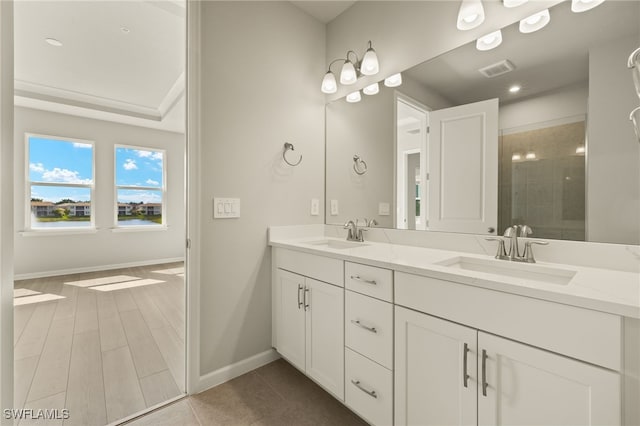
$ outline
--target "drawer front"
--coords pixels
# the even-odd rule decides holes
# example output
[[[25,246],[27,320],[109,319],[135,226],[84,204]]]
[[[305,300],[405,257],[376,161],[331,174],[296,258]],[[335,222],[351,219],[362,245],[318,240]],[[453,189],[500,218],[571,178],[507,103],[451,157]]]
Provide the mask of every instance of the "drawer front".
[[[389,303],[353,292],[347,290],[345,309],[345,341],[346,346],[389,369],[393,367],[393,305]]]
[[[391,371],[353,351],[345,347],[345,402],[347,406],[372,425],[391,425],[393,421],[393,379]]]
[[[615,315],[557,303],[426,277],[403,273],[396,273],[395,298],[396,304],[525,343],[618,371],[621,370],[622,327],[621,318]]]
[[[345,262],[345,277],[344,279],[346,288],[355,292],[368,295],[389,302],[393,302],[393,273],[391,270],[354,263],[349,262]]]
[[[344,263],[342,260],[305,253],[292,250],[277,248],[274,253],[275,257],[275,262],[278,268],[292,272],[321,281],[344,287]]]

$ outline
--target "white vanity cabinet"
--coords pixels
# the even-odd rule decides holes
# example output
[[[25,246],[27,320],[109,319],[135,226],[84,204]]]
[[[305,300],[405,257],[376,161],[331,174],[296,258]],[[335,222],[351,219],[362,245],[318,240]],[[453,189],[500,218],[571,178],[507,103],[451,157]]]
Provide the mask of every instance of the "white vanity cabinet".
[[[280,268],[276,268],[274,274],[274,346],[283,357],[339,399],[344,401],[344,291],[343,287],[325,282]],[[298,263],[290,265],[282,264],[302,273],[314,274],[314,267],[307,267],[311,264],[330,262],[326,266],[332,266],[342,272],[342,261],[297,253],[292,256]],[[334,272],[318,268],[326,276],[331,276]],[[288,259],[289,252],[282,257]]]
[[[396,306],[395,317],[395,425],[477,424],[482,425],[515,424],[555,425],[562,424],[586,424],[614,425],[621,424],[621,378],[617,371],[577,360],[587,358],[613,362],[609,367],[616,368],[615,358],[620,352],[620,345],[600,348],[600,353],[586,352],[576,339],[581,339],[579,328],[592,326],[587,320],[602,321],[599,327],[620,337],[619,317],[582,309],[586,323],[581,327],[558,323],[557,328],[544,328],[535,341],[546,349],[565,348],[557,342],[563,339],[572,348],[567,350],[578,359],[531,346],[523,337],[536,335],[530,330],[545,324],[545,319],[527,316],[529,303],[537,303],[538,316],[549,314],[552,320],[562,320],[552,308],[567,309],[564,323],[570,323],[575,308],[562,305],[551,307],[545,302],[413,275],[398,273],[396,277],[396,303],[425,312],[436,313],[440,318]],[[510,296],[505,302],[524,317],[514,316],[502,303],[502,296]],[[525,344],[489,333],[500,330]],[[492,304],[475,294],[476,290],[484,292],[486,297],[496,296]],[[514,332],[503,323],[516,322]],[[594,347],[602,345],[597,340],[585,343]],[[468,307],[475,303],[481,304],[476,310]],[[453,304],[451,297],[459,302]],[[478,329],[480,323],[484,331]]]

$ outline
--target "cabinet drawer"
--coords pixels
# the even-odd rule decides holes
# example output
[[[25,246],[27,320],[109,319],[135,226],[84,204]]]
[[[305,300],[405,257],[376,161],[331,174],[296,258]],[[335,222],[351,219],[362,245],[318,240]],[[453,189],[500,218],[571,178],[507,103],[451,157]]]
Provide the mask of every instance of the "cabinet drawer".
[[[345,338],[346,346],[380,364],[387,368],[392,370],[393,360],[393,306],[389,303],[353,292],[347,290],[346,294],[345,317]]]
[[[353,291],[371,296],[389,302],[393,302],[393,274],[391,270],[354,263],[349,262],[345,262],[345,277],[344,279],[346,288]]]
[[[342,260],[305,253],[292,250],[282,249],[276,249],[274,253],[276,266],[281,269],[319,280],[325,282],[343,287],[344,285],[344,263]]]
[[[394,422],[392,418],[393,396],[392,372],[357,353],[345,347],[346,372],[345,377],[345,402],[347,406],[372,425],[390,425]]]
[[[528,344],[619,371],[621,370],[622,324],[619,316],[562,304],[426,277],[403,273],[396,273],[395,299],[397,304],[406,307]]]

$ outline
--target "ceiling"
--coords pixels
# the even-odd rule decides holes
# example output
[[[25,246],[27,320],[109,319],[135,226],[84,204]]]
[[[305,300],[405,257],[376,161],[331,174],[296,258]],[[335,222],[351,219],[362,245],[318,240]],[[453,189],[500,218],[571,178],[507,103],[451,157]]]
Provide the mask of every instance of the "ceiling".
[[[64,1],[46,0],[42,1],[17,1],[14,6],[15,34],[15,105],[48,110],[184,133],[185,46],[186,10],[184,1]],[[48,44],[45,38],[54,38],[63,44],[58,47]]]
[[[590,47],[606,41],[637,34],[639,30],[638,17],[640,10],[640,1],[608,1],[588,12],[574,14],[570,9],[570,2],[564,2],[550,9],[551,21],[546,27],[536,33],[520,34],[517,23],[502,29],[503,43],[495,49],[482,52],[477,50],[473,42],[410,69],[404,74],[437,92],[457,105],[498,97],[503,104],[544,92],[571,85],[588,84],[588,52]],[[491,78],[484,76],[477,70],[508,58],[517,68],[512,72]],[[507,89],[514,83],[522,86],[521,91],[513,96]]]
[[[336,1],[328,0],[326,1],[291,1],[291,3],[303,10],[321,22],[327,24],[355,3],[355,1]]]

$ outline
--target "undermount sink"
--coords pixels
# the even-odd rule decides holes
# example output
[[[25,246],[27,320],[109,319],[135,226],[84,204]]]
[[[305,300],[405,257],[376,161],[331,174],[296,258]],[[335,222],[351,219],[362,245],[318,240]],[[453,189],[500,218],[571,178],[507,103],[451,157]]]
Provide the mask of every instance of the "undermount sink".
[[[368,246],[368,244],[361,242],[336,240],[330,239],[320,240],[307,242],[306,244],[317,246],[323,246],[328,248],[337,249],[348,249],[365,246]]]
[[[435,263],[435,264],[453,268],[486,273],[506,277],[518,278],[528,280],[553,284],[567,285],[575,275],[576,271],[545,266],[536,264],[532,264],[501,260],[484,259],[461,256]]]

